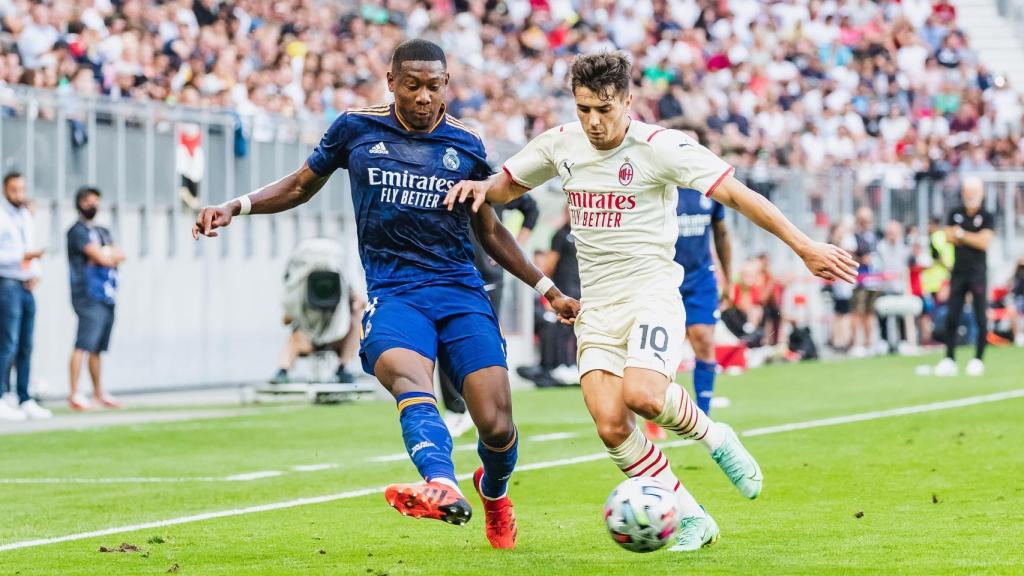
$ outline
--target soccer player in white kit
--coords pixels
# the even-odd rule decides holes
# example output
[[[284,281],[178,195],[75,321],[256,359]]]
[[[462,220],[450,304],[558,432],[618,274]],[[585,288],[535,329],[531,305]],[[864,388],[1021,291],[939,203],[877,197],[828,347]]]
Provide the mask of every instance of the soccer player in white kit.
[[[630,60],[624,53],[618,52],[578,56],[571,67],[572,85],[579,122],[558,126],[538,136],[504,164],[503,171],[484,181],[464,181],[451,188],[444,202],[451,207],[472,197],[474,210],[486,202],[507,202],[557,176],[568,201],[582,284],[582,309],[575,323],[582,390],[586,404],[612,460],[628,476],[653,476],[676,490],[683,516],[672,551],[697,550],[718,540],[719,527],[676,478],[665,455],[636,427],[636,413],[672,432],[703,444],[737,489],[748,498],[756,498],[762,489],[762,475],[758,465],[729,426],[712,421],[674,380],[685,338],[685,314],[679,290],[684,271],[673,259],[678,227],[676,215],[677,187],[693,188],[736,210],[781,239],[799,255],[812,273],[826,279],[855,280],[856,262],[842,249],[813,241],[793,225],[773,204],[732,177],[733,168],[686,134],[630,119]]]

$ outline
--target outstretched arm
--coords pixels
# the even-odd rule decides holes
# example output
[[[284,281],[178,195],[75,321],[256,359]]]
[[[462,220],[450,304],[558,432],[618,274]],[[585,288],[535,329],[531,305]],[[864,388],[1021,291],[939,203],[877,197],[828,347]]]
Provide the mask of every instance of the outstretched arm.
[[[255,214],[272,214],[282,212],[303,204],[313,197],[329,179],[329,175],[320,177],[304,163],[303,166],[294,172],[247,195],[251,207],[248,213]],[[236,198],[217,206],[202,208],[191,233],[196,240],[200,234],[210,237],[219,235],[213,230],[229,225],[233,217],[240,214],[242,209],[242,201]]]
[[[764,197],[750,189],[734,177],[729,175],[714,191],[714,199],[729,207],[738,211],[762,228],[773,234],[785,243],[802,259],[809,270],[815,275],[827,280],[839,279],[851,283],[856,282],[857,262],[846,251],[832,245],[813,241],[794,225],[777,207]]]
[[[450,211],[455,208],[456,203],[464,203],[467,199],[472,198],[472,211],[477,213],[485,202],[504,204],[523,196],[529,189],[513,181],[503,170],[493,175],[486,180],[480,181],[465,180],[457,183],[451,187],[443,201]]]
[[[501,266],[529,286],[536,287],[546,276],[531,262],[513,236],[501,223],[490,205],[482,203],[480,209],[471,216],[475,234],[485,252]],[[559,315],[561,321],[568,323],[574,321],[579,309],[579,302],[564,295],[556,286],[552,285],[542,293]]]

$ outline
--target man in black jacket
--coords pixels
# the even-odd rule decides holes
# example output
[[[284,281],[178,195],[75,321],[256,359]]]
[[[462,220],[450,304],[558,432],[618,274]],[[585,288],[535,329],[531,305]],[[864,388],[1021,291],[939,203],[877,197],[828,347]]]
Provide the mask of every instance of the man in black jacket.
[[[946,340],[946,356],[935,369],[935,374],[941,376],[955,376],[959,373],[954,354],[958,338],[958,331],[967,293],[971,294],[973,308],[977,331],[975,346],[975,357],[967,364],[966,373],[971,376],[981,376],[984,372],[983,356],[987,338],[987,272],[986,253],[994,234],[994,216],[982,208],[984,190],[982,181],[975,177],[967,177],[962,184],[963,205],[952,210],[947,218],[946,237],[955,247],[955,258],[950,280],[950,292],[945,332]]]

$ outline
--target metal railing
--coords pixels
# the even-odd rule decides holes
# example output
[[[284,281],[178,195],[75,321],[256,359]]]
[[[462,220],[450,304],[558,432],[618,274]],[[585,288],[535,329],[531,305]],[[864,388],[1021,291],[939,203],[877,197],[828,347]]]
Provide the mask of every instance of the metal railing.
[[[0,94],[0,169],[22,171],[36,204],[62,214],[72,207],[74,193],[81,185],[93,185],[103,191],[106,208],[112,211],[115,235],[119,235],[126,211],[138,212],[144,227],[139,254],[145,256],[151,219],[162,216],[174,220],[173,230],[186,224],[192,216],[178,197],[182,182],[176,163],[178,129],[185,125],[198,127],[205,173],[199,185],[199,200],[204,203],[218,203],[270,182],[299,167],[325,128],[327,123],[303,123],[293,119],[264,115],[243,118],[232,112],[107,98],[85,98],[48,91],[19,87]],[[347,179],[338,174],[315,198],[288,217],[307,220],[320,232],[332,227],[327,223],[349,226],[353,220]],[[50,247],[60,251],[59,228],[54,228]]]
[[[888,185],[879,177],[863,178],[856,167],[830,167],[816,172],[779,168],[761,171],[742,169],[737,171],[737,177],[772,200],[795,224],[817,240],[826,240],[829,225],[844,218],[850,218],[859,207],[868,206],[873,210],[877,226],[881,228],[890,220],[900,221],[905,227],[915,226],[921,231],[926,231],[930,218],[944,225],[949,211],[960,204],[960,182],[965,175],[980,177],[985,184],[986,194],[985,207],[996,216],[996,239],[990,251],[990,262],[994,264],[994,272],[999,275],[1024,253],[1024,169],[959,173],[928,173],[910,174],[904,186]],[[729,211],[728,221],[737,241],[734,250],[741,258],[767,252],[778,272],[798,272],[801,264],[788,248],[739,214]]]

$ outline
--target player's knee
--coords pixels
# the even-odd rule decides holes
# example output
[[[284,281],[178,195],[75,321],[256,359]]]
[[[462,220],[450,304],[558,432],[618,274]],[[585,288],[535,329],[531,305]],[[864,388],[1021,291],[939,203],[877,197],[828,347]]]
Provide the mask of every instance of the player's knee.
[[[658,394],[656,390],[648,386],[633,385],[635,386],[624,386],[623,391],[623,400],[627,407],[632,411],[644,417],[649,419],[657,417],[660,413],[663,407],[664,401],[664,394]]]
[[[504,446],[511,442],[515,433],[515,428],[511,418],[500,417],[493,419],[485,425],[477,424],[481,439],[487,446],[494,447],[499,447]]]
[[[708,361],[714,359],[714,348],[711,327],[701,325],[697,325],[690,328],[688,332],[688,336],[696,358],[702,360]]]
[[[616,419],[597,423],[597,431],[599,436],[607,448],[614,448],[620,446],[630,437],[636,424],[630,422],[625,419]]]

